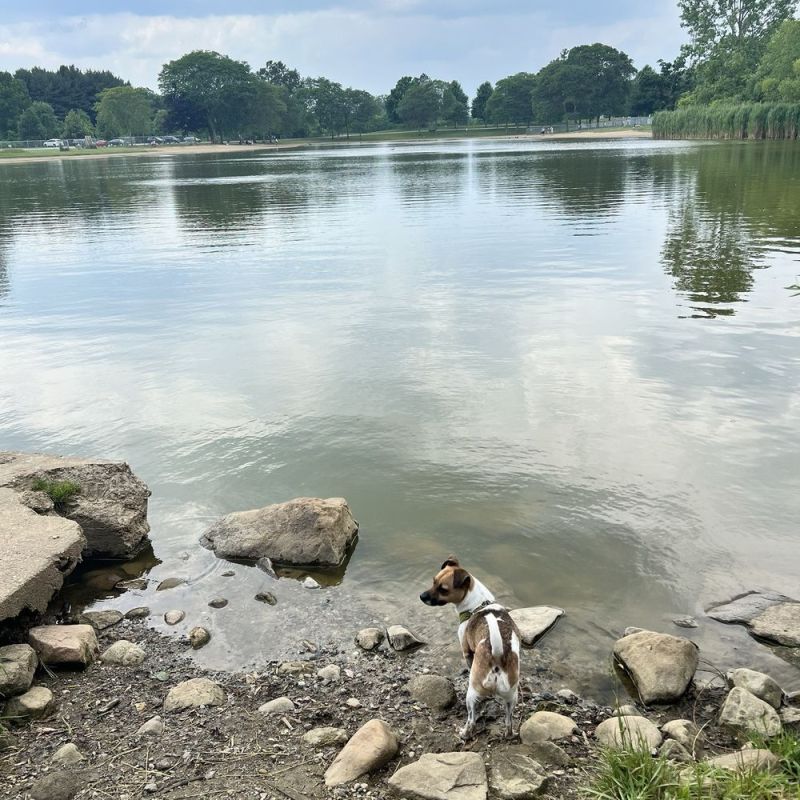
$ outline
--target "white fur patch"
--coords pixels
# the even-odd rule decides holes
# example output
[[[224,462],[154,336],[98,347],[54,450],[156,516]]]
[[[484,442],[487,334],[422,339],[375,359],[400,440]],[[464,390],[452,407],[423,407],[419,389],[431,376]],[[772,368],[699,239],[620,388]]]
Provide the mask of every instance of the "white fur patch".
[[[504,650],[502,638],[499,627],[497,618],[489,612],[485,617],[489,632],[491,645],[492,655],[495,659],[502,657]]]

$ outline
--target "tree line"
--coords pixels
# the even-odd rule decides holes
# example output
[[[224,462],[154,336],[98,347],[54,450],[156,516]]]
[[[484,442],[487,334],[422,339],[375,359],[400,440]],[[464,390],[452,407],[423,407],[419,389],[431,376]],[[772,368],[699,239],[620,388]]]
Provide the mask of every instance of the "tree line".
[[[658,60],[656,68],[648,65],[637,71],[627,53],[600,42],[570,48],[536,72],[522,72],[480,85],[471,102],[458,81],[421,76],[402,76],[388,94],[379,96],[321,77],[304,77],[281,61],[268,61],[259,69],[215,51],[194,51],[164,65],[158,77],[159,92],[134,86],[107,71],[82,70],[66,65],[52,72],[38,67],[0,73],[0,137],[23,139],[137,136],[170,132],[205,133],[213,140],[279,137],[342,136],[400,127],[426,131],[441,126],[551,124],[564,121],[622,115],[647,116],[656,111],[702,105],[750,101],[790,101],[800,99],[800,22],[792,18],[796,0],[677,0],[682,22],[691,39],[671,61]]]

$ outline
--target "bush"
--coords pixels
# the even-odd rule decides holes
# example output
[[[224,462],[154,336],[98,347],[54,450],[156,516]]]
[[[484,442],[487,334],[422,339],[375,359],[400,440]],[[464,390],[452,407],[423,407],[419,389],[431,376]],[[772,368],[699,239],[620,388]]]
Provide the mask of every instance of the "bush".
[[[797,139],[800,126],[800,103],[743,103],[735,105],[723,104],[708,106],[686,106],[673,111],[660,111],[653,116],[653,136],[657,139],[786,139]]]

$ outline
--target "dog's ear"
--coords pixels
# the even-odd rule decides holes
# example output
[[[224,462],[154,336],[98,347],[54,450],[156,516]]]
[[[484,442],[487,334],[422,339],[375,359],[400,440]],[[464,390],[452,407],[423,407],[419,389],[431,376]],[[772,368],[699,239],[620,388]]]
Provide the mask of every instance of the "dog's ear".
[[[467,588],[471,579],[471,577],[467,571],[460,567],[457,567],[453,573],[453,588]]]
[[[460,565],[458,559],[454,556],[450,554],[445,560],[440,569],[443,569],[447,567],[459,567]]]

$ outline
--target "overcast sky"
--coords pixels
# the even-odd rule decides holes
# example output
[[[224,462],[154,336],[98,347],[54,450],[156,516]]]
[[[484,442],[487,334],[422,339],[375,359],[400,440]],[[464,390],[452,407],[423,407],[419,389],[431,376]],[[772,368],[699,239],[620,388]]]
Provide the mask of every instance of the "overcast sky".
[[[679,24],[676,0],[573,0],[569,2],[530,0],[343,0],[337,3],[319,0],[140,0],[133,2],[106,0],[90,3],[43,0],[28,3],[0,0],[0,70],[37,65],[50,68],[65,64],[108,69],[135,84],[156,88],[160,65],[194,49],[214,49],[257,67],[269,59],[282,60],[306,76],[323,75],[339,82],[376,93],[386,93],[401,75],[426,73],[436,78],[460,80],[470,95],[481,81],[500,78],[519,71],[536,71],[565,48],[598,41],[625,50],[638,66],[674,57],[685,38]],[[75,13],[85,5],[92,13]]]

